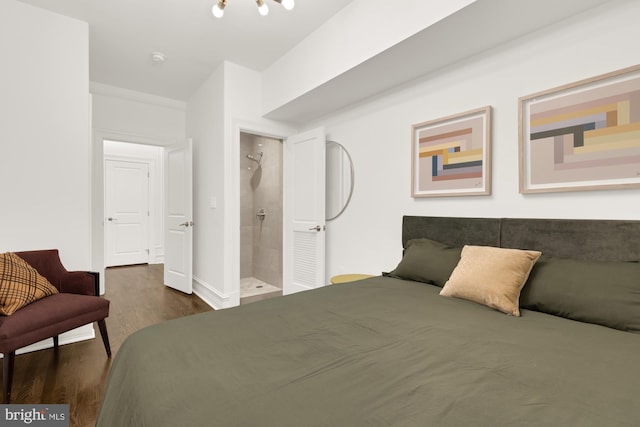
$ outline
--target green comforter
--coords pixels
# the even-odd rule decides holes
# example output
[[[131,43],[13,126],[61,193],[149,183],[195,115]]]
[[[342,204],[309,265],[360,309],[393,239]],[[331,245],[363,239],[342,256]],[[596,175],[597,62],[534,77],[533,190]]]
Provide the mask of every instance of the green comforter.
[[[258,427],[441,426],[640,426],[640,335],[524,310],[518,319],[471,302],[439,296],[440,288],[421,283],[378,277],[357,282],[333,286],[229,309],[186,317],[143,329],[127,339],[114,360],[97,423],[101,427],[254,426]]]

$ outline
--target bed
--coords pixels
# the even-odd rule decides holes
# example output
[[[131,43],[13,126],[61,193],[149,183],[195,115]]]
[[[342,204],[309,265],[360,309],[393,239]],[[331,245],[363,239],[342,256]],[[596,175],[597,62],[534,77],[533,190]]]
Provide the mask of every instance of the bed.
[[[148,327],[131,335],[123,344],[113,362],[96,426],[156,426],[505,426],[640,426],[640,221],[417,217],[405,216],[402,229],[403,258],[399,265],[381,266],[383,276],[332,286],[219,311],[195,315]],[[467,299],[440,295],[454,277],[468,247],[510,248],[543,253],[533,263],[519,297],[519,317]]]

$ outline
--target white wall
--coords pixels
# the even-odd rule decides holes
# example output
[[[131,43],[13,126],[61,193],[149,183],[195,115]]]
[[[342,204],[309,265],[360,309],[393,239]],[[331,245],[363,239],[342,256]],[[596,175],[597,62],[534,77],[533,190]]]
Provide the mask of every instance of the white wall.
[[[187,102],[187,134],[193,141],[193,212],[194,216],[193,239],[193,265],[194,291],[207,301],[215,301],[216,306],[224,305],[226,296],[224,291],[225,253],[223,244],[225,215],[224,178],[224,65],[222,65],[197,89]],[[211,198],[215,198],[216,208],[210,208]]]
[[[3,184],[2,197],[0,204],[0,251],[13,251],[59,247],[63,263],[70,270],[86,270],[91,268],[90,191],[89,81],[88,28],[86,23],[65,17],[12,0],[1,0],[0,5],[0,51],[3,57],[0,72],[0,179]]]
[[[93,98],[93,129],[113,136],[118,134],[129,140],[134,139],[138,142],[145,142],[155,145],[168,145],[184,139],[185,135],[186,115],[186,102],[175,100],[92,82],[90,88]]]
[[[355,161],[355,190],[351,204],[340,218],[327,224],[327,275],[351,272],[378,274],[394,268],[401,257],[401,218],[405,215],[634,219],[640,219],[640,211],[636,207],[640,198],[639,189],[592,191],[522,195],[518,193],[518,97],[640,63],[640,51],[637,46],[640,34],[637,18],[640,14],[640,2],[612,2],[606,6],[596,9],[441,70],[383,97],[372,100],[308,126],[325,125],[329,138],[344,143]],[[491,196],[453,197],[412,199],[410,190],[411,125],[480,107],[493,105],[493,191]]]

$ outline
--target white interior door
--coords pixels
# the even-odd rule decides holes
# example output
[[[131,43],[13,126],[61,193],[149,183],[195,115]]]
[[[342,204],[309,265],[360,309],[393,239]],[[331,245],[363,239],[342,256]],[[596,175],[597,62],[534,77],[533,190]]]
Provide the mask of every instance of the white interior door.
[[[283,293],[288,294],[325,286],[325,202],[326,146],[324,129],[320,128],[287,138],[284,147],[284,223],[283,250],[284,254],[283,265]]]
[[[129,161],[105,160],[105,214],[105,267],[145,263],[149,262],[149,164]]]
[[[192,192],[192,144],[190,139],[182,143],[166,147],[165,152],[165,252],[164,281],[165,285],[186,293],[192,294],[192,243],[193,239]]]

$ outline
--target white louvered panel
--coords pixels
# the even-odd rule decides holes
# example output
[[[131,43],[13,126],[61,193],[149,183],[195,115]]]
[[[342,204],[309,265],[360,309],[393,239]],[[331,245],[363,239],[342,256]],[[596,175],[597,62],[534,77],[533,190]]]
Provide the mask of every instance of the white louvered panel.
[[[294,283],[304,285],[311,287],[315,287],[316,267],[317,263],[316,256],[316,233],[302,232],[294,232],[294,243],[293,250],[294,264],[293,279]]]

